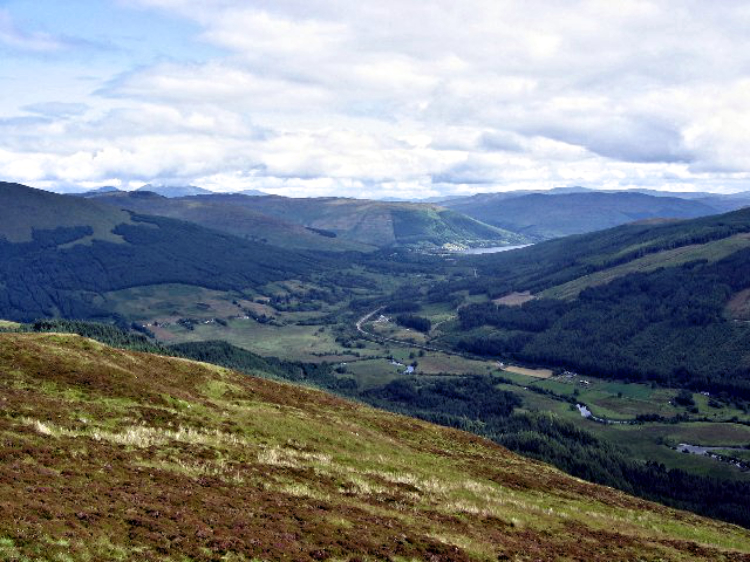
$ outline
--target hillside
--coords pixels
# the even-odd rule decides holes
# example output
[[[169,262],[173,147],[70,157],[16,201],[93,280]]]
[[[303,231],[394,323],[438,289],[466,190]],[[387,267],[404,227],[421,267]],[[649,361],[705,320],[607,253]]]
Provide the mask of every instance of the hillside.
[[[489,224],[526,235],[537,240],[541,240],[601,230],[640,220],[658,218],[695,218],[721,212],[715,208],[698,201],[667,197],[659,197],[633,192],[593,192],[567,193],[515,195],[506,193],[492,194],[482,194],[471,197],[446,201],[445,206]]]
[[[329,235],[325,235],[300,225],[258,212],[250,208],[226,202],[222,196],[169,198],[153,193],[141,190],[133,192],[123,192],[100,195],[95,198],[97,202],[145,214],[164,216],[190,222],[250,240],[266,242],[279,247],[325,251],[365,251],[374,249],[373,246],[345,241]]]
[[[119,210],[103,207],[85,200],[52,193],[6,182],[0,182],[0,238],[12,243],[25,243],[33,241],[33,230],[41,231],[84,226],[89,227],[92,232],[85,237],[80,237],[80,242],[90,242],[93,238],[115,242],[122,242],[122,238],[112,232],[116,226],[123,224],[132,224],[129,214]]]
[[[237,374],[205,364],[116,350],[77,336],[50,334],[0,334],[0,365],[2,393],[0,480],[13,484],[0,487],[0,554],[4,559],[297,560],[415,559],[420,560],[747,560],[750,555],[750,533],[739,528],[659,506],[567,476],[543,464],[525,460],[478,437],[339,400],[319,392]]]
[[[80,317],[108,316],[108,312],[100,308],[101,296],[104,292],[146,285],[178,283],[221,290],[240,290],[291,277],[301,278],[322,267],[323,260],[308,255],[238,238],[188,223],[160,217],[133,214],[77,197],[62,196],[14,184],[0,184],[0,287],[0,316],[10,320],[27,320],[47,316]]]
[[[505,355],[533,363],[568,368],[588,375],[631,380],[652,380],[663,384],[750,398],[750,352],[746,344],[750,333],[746,318],[750,284],[750,210],[746,209],[727,214],[677,222],[652,222],[623,226],[611,230],[546,242],[525,250],[473,259],[479,277],[453,285],[433,288],[434,299],[449,300],[456,291],[469,289],[474,294],[484,293],[488,299],[462,308],[446,342],[477,353]],[[507,306],[500,298],[517,293],[530,293],[532,298],[520,306]]]
[[[298,199],[275,196],[257,197],[248,197],[240,195],[213,195],[198,198],[205,201],[221,201],[226,204],[235,205],[307,227],[334,234],[343,240],[380,247],[397,246],[438,247],[448,244],[474,246],[523,244],[527,241],[526,237],[485,224],[461,214],[435,205],[334,198],[310,198]]]

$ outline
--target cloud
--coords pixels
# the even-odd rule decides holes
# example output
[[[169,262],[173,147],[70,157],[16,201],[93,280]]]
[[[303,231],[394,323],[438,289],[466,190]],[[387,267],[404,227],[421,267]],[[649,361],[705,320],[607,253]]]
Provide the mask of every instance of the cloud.
[[[10,14],[5,10],[0,9],[0,44],[15,50],[36,53],[50,53],[60,51],[74,46],[77,42],[72,39],[43,32],[35,31],[28,31],[18,26],[13,20]]]
[[[23,106],[21,109],[27,112],[47,117],[70,117],[79,116],[83,114],[90,108],[87,104],[79,103],[53,102],[44,102]]]
[[[219,48],[213,60],[159,59],[112,74],[112,78],[86,98],[63,104],[34,104],[21,108],[44,118],[0,122],[0,173],[18,180],[50,182],[121,181],[125,184],[169,178],[220,188],[258,188],[296,194],[427,193],[552,186],[571,184],[610,188],[638,186],[724,190],[745,187],[750,178],[750,83],[745,77],[750,66],[750,12],[740,0],[710,4],[639,0],[615,3],[598,0],[516,2],[511,0],[422,1],[407,0],[360,3],[331,0],[119,0],[147,17],[153,9],[193,23],[196,40]],[[55,49],[55,37],[22,33],[0,11],[0,35],[9,28],[17,41]]]

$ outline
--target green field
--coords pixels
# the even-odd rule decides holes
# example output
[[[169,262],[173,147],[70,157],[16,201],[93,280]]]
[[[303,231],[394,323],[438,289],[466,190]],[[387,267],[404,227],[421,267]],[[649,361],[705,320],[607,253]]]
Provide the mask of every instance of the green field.
[[[632,420],[636,415],[655,414],[670,417],[682,413],[686,413],[686,409],[670,405],[669,401],[678,393],[674,389],[653,388],[649,385],[607,381],[590,377],[557,378],[546,380],[503,371],[502,376],[514,384],[500,384],[499,388],[519,394],[523,400],[523,409],[529,411],[552,412],[603,439],[629,448],[637,459],[662,463],[668,468],[679,468],[693,473],[729,479],[750,480],[750,473],[742,472],[735,467],[708,457],[679,453],[673,449],[679,443],[707,446],[744,446],[750,444],[750,426],[729,422],[735,415],[741,420],[750,421],[747,414],[732,407],[712,408],[707,405],[708,398],[699,394],[693,396],[700,413],[692,414],[693,418],[703,417],[705,413],[712,413],[728,421],[718,422],[691,421],[673,424],[661,423],[646,423],[635,425],[607,425],[584,419],[568,398],[586,404],[596,416],[618,420]],[[537,393],[532,388],[546,389],[561,397]],[[587,381],[589,385],[581,385],[581,380]]]

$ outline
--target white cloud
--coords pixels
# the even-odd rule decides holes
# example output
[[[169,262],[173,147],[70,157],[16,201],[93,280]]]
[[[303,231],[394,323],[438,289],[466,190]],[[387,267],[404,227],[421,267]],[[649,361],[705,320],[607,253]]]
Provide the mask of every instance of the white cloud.
[[[615,3],[603,0],[553,1],[474,0],[452,1],[382,0],[376,3],[321,0],[120,0],[125,5],[158,10],[194,21],[197,39],[223,49],[228,55],[205,62],[162,61],[115,76],[94,98],[79,101],[104,111],[58,106],[26,107],[45,119],[0,121],[0,174],[28,182],[143,181],[174,178],[215,188],[257,188],[297,194],[423,193],[579,184],[603,187],[649,186],[676,189],[750,190],[750,83],[744,78],[750,63],[750,12],[742,1],[727,0],[719,4],[635,0]]]

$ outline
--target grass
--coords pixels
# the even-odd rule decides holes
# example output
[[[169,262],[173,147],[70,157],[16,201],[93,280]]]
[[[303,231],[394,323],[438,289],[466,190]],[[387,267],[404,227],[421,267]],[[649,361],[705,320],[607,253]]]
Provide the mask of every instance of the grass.
[[[547,379],[553,376],[553,372],[548,369],[535,369],[527,368],[511,365],[507,365],[503,367],[504,371],[517,374],[539,379]]]
[[[407,560],[588,559],[729,560],[750,553],[749,531],[634,499],[614,490],[585,483],[542,464],[526,460],[475,436],[349,403],[315,391],[243,376],[204,364],[113,350],[78,337],[34,334],[2,334],[0,342],[0,392],[3,402],[0,430],[0,558],[11,560],[128,560]]]

